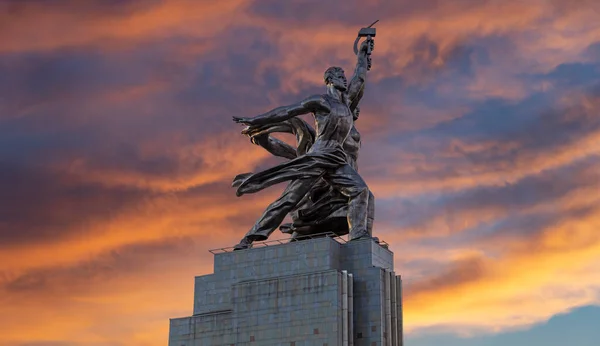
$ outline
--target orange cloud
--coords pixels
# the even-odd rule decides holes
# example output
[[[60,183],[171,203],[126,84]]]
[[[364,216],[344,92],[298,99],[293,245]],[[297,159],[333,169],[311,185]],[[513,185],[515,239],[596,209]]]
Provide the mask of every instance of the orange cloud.
[[[173,0],[145,6],[143,2],[135,2],[131,5],[112,4],[117,7],[114,12],[85,2],[71,2],[66,6],[45,6],[38,3],[11,3],[3,5],[6,10],[0,13],[0,20],[3,24],[3,29],[0,33],[0,52],[13,52],[35,50],[45,50],[71,46],[92,45],[99,43],[109,44],[113,40],[157,40],[184,34],[210,38],[235,22],[235,13],[243,8],[244,0],[204,1]]]
[[[591,265],[597,261],[600,250],[600,239],[595,231],[600,220],[597,216],[600,209],[583,219],[568,219],[546,229],[540,239],[530,239],[522,242],[521,251],[505,251],[499,259],[476,257],[466,261],[460,262],[439,277],[414,286],[410,289],[405,302],[407,326],[410,330],[426,327],[449,327],[470,326],[472,331],[484,330],[496,332],[508,328],[521,328],[547,320],[550,316],[567,311],[572,307],[598,303],[595,291],[600,284],[600,271]],[[470,328],[460,327],[462,331]]]
[[[0,255],[0,270],[19,273],[25,270],[42,266],[52,266],[65,265],[98,255],[116,248],[141,242],[159,241],[165,237],[178,236],[193,236],[203,240],[205,246],[214,248],[233,245],[247,231],[243,229],[227,230],[229,218],[257,218],[264,207],[275,198],[274,192],[231,201],[235,198],[232,190],[230,195],[208,195],[183,198],[173,194],[147,198],[101,222],[81,224],[84,229],[79,230],[75,226],[68,236],[44,243],[15,245],[4,249]],[[222,229],[217,233],[212,233],[217,229]],[[80,234],[85,231],[85,235]]]
[[[165,343],[168,335],[168,318],[189,315],[193,301],[193,276],[212,272],[212,256],[206,249],[231,246],[236,243],[270,200],[275,198],[277,191],[235,199],[232,189],[230,196],[220,190],[218,195],[210,193],[154,196],[116,214],[109,220],[86,226],[84,237],[74,228],[69,236],[39,244],[24,244],[2,249],[0,256],[0,274],[0,289],[3,315],[11,318],[0,320],[5,328],[0,339],[0,343],[15,344],[40,341],[63,341],[76,344],[105,345],[119,344],[124,341],[138,345],[160,345]],[[229,219],[240,219],[243,228]],[[30,325],[41,325],[33,330]],[[274,233],[274,238],[282,236]]]
[[[121,344],[123,340],[138,345],[157,345],[165,343],[168,335],[168,318],[189,313],[191,309],[183,308],[193,303],[193,276],[208,272],[212,269],[206,260],[208,253],[186,239],[174,242],[173,247],[160,250],[164,242],[155,243],[159,250],[146,252],[143,247],[114,250],[108,260],[93,258],[89,265],[84,262],[52,269],[34,286],[2,291],[3,295],[19,299],[6,301],[3,305],[3,312],[10,313],[11,318],[2,320],[3,324],[2,343],[17,344],[23,342],[61,341],[78,344],[104,345]],[[82,271],[85,265],[90,267]],[[32,325],[39,326],[32,329]]]
[[[230,182],[237,174],[250,171],[259,163],[271,155],[261,148],[251,144],[246,137],[239,136],[234,133],[223,133],[217,135],[207,136],[197,143],[178,146],[174,149],[157,144],[153,138],[152,142],[140,143],[140,160],[149,159],[155,157],[166,157],[173,160],[177,166],[176,171],[171,175],[153,176],[141,171],[128,171],[121,168],[111,168],[99,167],[85,158],[79,158],[72,161],[68,166],[68,173],[78,177],[83,181],[100,183],[109,186],[131,186],[158,191],[166,191],[183,190],[194,187],[219,182]]]

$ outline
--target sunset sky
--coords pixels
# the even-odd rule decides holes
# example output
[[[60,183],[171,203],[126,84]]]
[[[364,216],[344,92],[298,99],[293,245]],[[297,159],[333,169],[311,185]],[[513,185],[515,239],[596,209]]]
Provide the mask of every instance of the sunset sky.
[[[1,0],[0,5],[0,346],[166,346],[169,318],[192,314],[194,276],[213,272],[210,249],[233,246],[283,188],[281,184],[258,194],[237,198],[230,184],[236,174],[264,168],[279,162],[240,134],[241,126],[230,121],[232,116],[252,116],[324,91],[322,76],[327,67],[340,64],[350,73],[356,60],[351,47],[359,28],[379,19],[373,61],[357,126],[363,137],[358,169],[376,196],[375,235],[388,242],[395,254],[397,272],[404,277],[406,346],[600,346],[600,2],[596,0],[255,0]]]

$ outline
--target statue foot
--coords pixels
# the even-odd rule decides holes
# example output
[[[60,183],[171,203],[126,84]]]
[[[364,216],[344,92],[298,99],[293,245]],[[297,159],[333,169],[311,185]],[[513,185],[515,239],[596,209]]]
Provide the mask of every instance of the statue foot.
[[[350,241],[366,239],[371,239],[377,243],[379,243],[379,239],[377,237],[373,237],[368,231],[362,231],[355,235],[352,235],[350,239]]]
[[[282,233],[287,234],[293,234],[294,230],[294,229],[291,223],[285,223],[287,224],[282,224],[279,228]]]
[[[248,238],[243,238],[240,242],[239,244],[235,245],[233,249],[234,251],[247,249],[251,247],[252,242],[247,239]]]

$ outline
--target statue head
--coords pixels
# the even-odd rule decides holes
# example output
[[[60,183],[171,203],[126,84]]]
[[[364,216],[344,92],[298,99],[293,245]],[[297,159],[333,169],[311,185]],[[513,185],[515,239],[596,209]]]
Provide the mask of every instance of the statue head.
[[[359,117],[360,112],[360,108],[358,106],[354,109],[353,116],[353,120],[356,121]]]
[[[341,91],[347,91],[347,81],[343,68],[334,66],[327,69],[324,74],[324,81],[326,85],[333,85],[337,89]]]

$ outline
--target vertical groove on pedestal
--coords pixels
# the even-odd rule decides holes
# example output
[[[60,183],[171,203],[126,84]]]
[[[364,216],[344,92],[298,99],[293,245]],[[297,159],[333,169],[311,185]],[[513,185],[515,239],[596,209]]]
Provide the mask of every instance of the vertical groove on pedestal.
[[[348,329],[348,346],[354,346],[354,324],[353,319],[354,313],[353,298],[354,300],[353,287],[353,275],[348,273],[348,316],[347,314],[349,328]]]
[[[398,346],[398,339],[397,320],[398,316],[397,305],[397,296],[396,291],[397,287],[396,282],[396,277],[394,272],[391,272],[390,275],[391,290],[390,294],[391,302],[391,337],[390,335],[392,346]]]
[[[391,324],[391,276],[392,273],[386,270],[385,273],[385,287],[384,285],[385,293],[385,322],[384,320],[385,325],[384,340],[386,346],[392,346],[391,339],[391,333],[392,329]]]
[[[342,272],[342,324],[343,322],[342,329],[342,346],[348,346],[348,338],[349,340],[348,333],[349,329],[348,316],[348,273],[345,269]]]
[[[385,327],[386,315],[385,311],[386,309],[385,298],[385,282],[386,274],[384,269],[380,269],[380,275],[379,281],[380,279],[379,287],[380,285],[379,304],[380,316],[379,325],[377,329],[379,335],[377,342],[380,342],[382,346],[386,345],[384,341]]]
[[[401,274],[396,277],[396,287],[397,285],[396,291],[397,299],[396,297],[397,311],[397,320],[398,340],[398,346],[403,346],[403,315],[402,292],[402,283]]]

